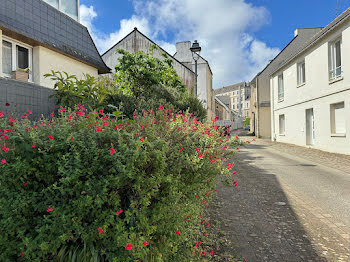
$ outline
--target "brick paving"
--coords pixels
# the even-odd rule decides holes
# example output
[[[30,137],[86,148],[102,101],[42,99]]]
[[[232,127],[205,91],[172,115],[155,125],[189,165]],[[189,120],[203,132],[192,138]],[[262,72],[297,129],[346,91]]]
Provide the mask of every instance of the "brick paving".
[[[209,210],[209,215],[216,226],[216,230],[223,233],[226,240],[231,246],[231,250],[225,250],[236,258],[222,259],[216,261],[239,261],[256,262],[265,261],[288,262],[305,262],[330,261],[334,262],[349,261],[349,229],[342,223],[334,219],[331,215],[326,213],[306,197],[287,185],[281,184],[275,175],[246,161],[246,154],[239,154],[233,158],[238,175],[234,178],[239,181],[239,187],[234,189],[220,183],[218,187],[218,194],[213,206]],[[316,150],[286,144],[276,143],[264,140],[259,140],[255,143],[289,154],[298,156],[325,165],[334,167],[345,172],[350,169],[350,156],[332,154]],[[248,137],[243,139],[251,141],[253,139]]]

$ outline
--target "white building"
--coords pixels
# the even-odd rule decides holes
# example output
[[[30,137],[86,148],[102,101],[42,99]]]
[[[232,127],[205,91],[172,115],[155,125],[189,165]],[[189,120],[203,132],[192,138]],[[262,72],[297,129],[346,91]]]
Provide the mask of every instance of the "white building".
[[[311,147],[322,150],[350,155],[350,8],[342,14],[309,40],[301,51],[283,63],[271,76],[271,99],[272,103],[271,118],[272,139],[276,141]]]
[[[200,55],[197,64],[197,75],[198,73],[197,94],[198,98],[202,101],[204,106],[207,110],[207,119],[212,121],[215,117],[215,101],[214,96],[215,98],[214,92],[212,86],[213,79],[213,75],[208,61],[201,56]],[[191,45],[191,41],[186,41],[184,42],[180,42],[176,43],[176,52],[174,57],[180,61],[188,67],[195,71],[195,62],[193,58],[191,50],[190,51]]]

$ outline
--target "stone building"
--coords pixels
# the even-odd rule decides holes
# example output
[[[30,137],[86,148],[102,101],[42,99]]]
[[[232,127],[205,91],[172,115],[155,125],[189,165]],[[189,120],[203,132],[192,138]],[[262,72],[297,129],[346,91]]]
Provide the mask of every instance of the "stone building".
[[[230,98],[230,106],[237,116],[239,121],[238,128],[241,128],[243,125],[243,121],[250,116],[250,103],[251,89],[248,83],[244,82],[241,82],[236,84],[220,88],[215,90],[215,93],[216,97],[227,96]]]
[[[87,73],[93,76],[110,71],[101,58],[86,27],[79,23],[79,9],[78,0],[64,1],[70,8],[60,4],[61,0],[57,0],[58,5],[53,1],[31,0],[32,1],[13,0],[9,1],[0,1],[0,111],[9,112],[15,110],[23,112],[27,109],[31,110],[36,117],[47,113],[55,108],[55,104],[49,97],[52,93],[54,82],[43,75],[53,70],[63,72],[80,77]],[[10,107],[5,107],[6,103],[10,103]]]

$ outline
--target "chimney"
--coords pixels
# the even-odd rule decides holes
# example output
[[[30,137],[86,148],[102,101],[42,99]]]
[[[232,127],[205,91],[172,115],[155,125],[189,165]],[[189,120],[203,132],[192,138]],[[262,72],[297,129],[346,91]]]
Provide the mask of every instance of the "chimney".
[[[176,58],[180,60],[182,62],[191,62],[192,60],[192,55],[190,50],[191,46],[191,42],[189,41],[185,41],[183,42],[177,42],[176,45]]]
[[[294,33],[294,37],[296,37],[298,35],[299,31],[299,29],[295,29]]]

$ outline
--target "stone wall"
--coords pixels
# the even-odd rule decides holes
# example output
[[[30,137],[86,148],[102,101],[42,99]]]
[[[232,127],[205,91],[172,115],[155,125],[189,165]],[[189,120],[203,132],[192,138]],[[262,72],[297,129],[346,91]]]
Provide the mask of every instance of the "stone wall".
[[[19,116],[23,115],[26,111],[28,109],[32,111],[31,119],[34,120],[40,119],[41,115],[47,116],[53,112],[57,112],[58,107],[55,102],[54,98],[49,98],[53,94],[53,90],[48,88],[36,85],[31,83],[18,81],[10,79],[0,78],[0,111],[3,111],[6,116],[8,116],[13,113],[15,113]],[[7,102],[9,106],[6,105]]]

